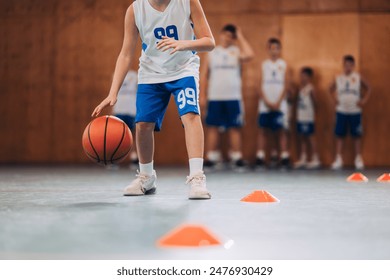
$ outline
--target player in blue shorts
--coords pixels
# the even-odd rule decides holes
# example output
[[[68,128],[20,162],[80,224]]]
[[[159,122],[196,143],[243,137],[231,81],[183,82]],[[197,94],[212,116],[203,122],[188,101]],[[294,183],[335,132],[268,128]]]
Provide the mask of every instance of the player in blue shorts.
[[[294,168],[301,168],[314,169],[320,167],[320,161],[317,152],[316,143],[314,135],[315,129],[315,116],[316,100],[314,91],[314,87],[312,83],[313,73],[314,75],[313,69],[309,67],[305,67],[301,69],[300,78],[300,90],[298,95],[297,114],[297,131],[299,139],[300,151],[300,159],[294,163]],[[311,151],[311,160],[307,162],[307,151]]]
[[[129,70],[119,91],[118,94],[117,102],[113,108],[113,114],[117,117],[124,121],[134,134],[135,130],[136,104],[137,78],[137,71]],[[137,154],[135,149],[129,154],[130,160],[130,166],[134,165],[138,166],[139,163]]]
[[[280,162],[283,167],[289,167],[290,163],[287,139],[289,126],[287,96],[289,81],[289,73],[286,62],[281,57],[281,41],[275,38],[268,39],[268,48],[269,58],[262,63],[262,84],[260,92],[259,113],[258,123],[260,128],[258,139],[258,147],[256,163],[257,168],[264,166],[265,151],[269,144],[275,144],[281,151],[280,158]]]
[[[343,63],[344,73],[336,77],[330,88],[331,93],[336,105],[336,121],[335,134],[337,139],[336,146],[336,158],[332,165],[332,169],[336,170],[343,167],[342,152],[344,140],[347,135],[351,135],[353,139],[355,148],[355,169],[364,169],[364,162],[361,153],[361,137],[363,132],[361,120],[362,109],[367,102],[370,96],[370,87],[362,78],[359,73],[355,72],[355,61],[354,57],[350,55],[346,55],[343,59]]]
[[[160,130],[171,95],[173,95],[184,127],[189,161],[190,173],[186,180],[190,187],[189,194],[189,199],[207,199],[211,197],[206,187],[206,178],[203,171],[204,138],[198,101],[199,95],[199,68],[200,60],[196,53],[200,51],[211,51],[215,46],[214,39],[199,0],[137,0],[131,4],[126,13],[124,41],[122,49],[118,58],[111,88],[108,96],[94,109],[93,116],[99,115],[103,108],[116,103],[118,92],[133,58],[135,48],[139,36],[142,42],[142,52],[138,74],[138,87],[136,105],[136,128],[137,148],[140,164],[140,170],[135,180],[124,190],[124,196],[136,196],[155,193],[157,176],[153,166],[154,142],[154,131]]]
[[[242,157],[241,130],[244,123],[244,113],[242,96],[241,63],[250,61],[255,54],[239,28],[231,24],[227,24],[221,31],[220,36],[220,43],[202,62],[202,93],[207,93],[207,112],[206,123],[208,127],[207,132],[207,159],[204,166],[213,167],[221,161],[221,154],[219,145],[220,141],[220,132],[227,132],[229,136],[229,156],[234,167],[240,170],[245,167],[245,163]],[[205,83],[208,79],[208,89]]]

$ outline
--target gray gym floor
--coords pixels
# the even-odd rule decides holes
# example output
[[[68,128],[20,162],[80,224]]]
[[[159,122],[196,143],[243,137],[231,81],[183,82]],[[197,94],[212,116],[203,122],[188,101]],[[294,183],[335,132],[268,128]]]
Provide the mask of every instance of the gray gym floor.
[[[108,170],[98,167],[4,167],[0,168],[0,259],[390,259],[390,184],[378,183],[374,180],[386,170],[370,170],[363,172],[371,181],[362,184],[344,182],[351,171],[332,172],[328,171],[294,171],[290,172],[268,171],[239,174],[229,171],[208,174],[208,187],[214,197],[209,201],[187,201],[187,188],[184,183],[187,170],[182,168],[158,169],[158,194],[146,197],[122,197],[122,189],[134,177],[130,169]],[[229,249],[223,247],[162,249],[155,246],[157,240],[175,227],[185,223],[198,224],[206,227],[224,242],[235,242]],[[244,203],[239,200],[256,189],[266,190],[279,199],[281,203],[265,204]]]

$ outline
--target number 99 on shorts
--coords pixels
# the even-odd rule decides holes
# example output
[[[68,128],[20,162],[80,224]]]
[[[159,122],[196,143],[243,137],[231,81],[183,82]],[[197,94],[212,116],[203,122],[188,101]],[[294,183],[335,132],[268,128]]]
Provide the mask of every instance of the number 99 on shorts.
[[[181,90],[177,95],[177,104],[180,110],[182,110],[187,104],[193,106],[197,106],[197,98],[196,91],[192,88],[186,88],[185,90]]]

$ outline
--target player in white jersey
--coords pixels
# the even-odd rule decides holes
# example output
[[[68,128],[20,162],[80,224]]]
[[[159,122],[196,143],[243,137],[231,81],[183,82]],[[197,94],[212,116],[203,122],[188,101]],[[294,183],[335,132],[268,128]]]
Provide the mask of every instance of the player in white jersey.
[[[137,97],[136,132],[137,148],[140,164],[140,169],[136,179],[125,189],[124,196],[135,196],[155,193],[157,176],[153,166],[154,142],[154,130],[159,131],[171,96],[173,95],[185,130],[186,144],[189,158],[190,174],[187,178],[187,182],[190,186],[189,199],[209,199],[210,195],[206,187],[206,179],[203,172],[203,160],[204,138],[198,102],[199,94],[199,58],[195,53],[201,51],[211,51],[215,46],[214,39],[199,0],[136,0],[128,9],[126,15],[124,41],[116,66],[112,84],[108,97],[101,102],[95,109],[91,116],[97,116],[105,107],[116,104],[118,92],[132,60],[138,37],[141,37],[143,50],[140,60]]]
[[[289,167],[289,155],[287,142],[288,116],[287,94],[289,85],[289,73],[286,62],[281,57],[281,42],[275,38],[271,38],[268,42],[269,58],[262,63],[262,84],[260,92],[259,111],[259,116],[258,121],[260,129],[258,139],[258,146],[256,166],[260,167],[264,165],[265,151],[267,146],[267,142],[271,143],[270,139],[274,140],[281,150],[280,161],[283,167]]]
[[[342,168],[343,164],[342,156],[341,155],[345,138],[348,134],[352,136],[355,148],[355,169],[364,169],[364,163],[361,154],[361,138],[363,130],[362,131],[361,115],[362,109],[369,99],[370,93],[369,85],[364,81],[358,73],[354,71],[355,65],[355,61],[354,57],[350,55],[345,55],[343,61],[344,73],[336,77],[330,88],[330,91],[336,104],[336,121],[335,134],[337,138],[336,147],[336,158],[332,165],[332,169],[336,170]]]
[[[241,133],[241,128],[244,122],[244,114],[242,97],[241,78],[241,63],[250,61],[254,56],[253,50],[245,38],[240,29],[230,23],[221,29],[220,38],[220,44],[211,52],[202,63],[202,78],[201,89],[202,93],[207,93],[207,112],[206,123],[208,127],[207,132],[207,160],[204,166],[213,167],[221,160],[221,153],[219,149],[220,136],[220,132],[225,131],[229,134],[229,154],[233,165],[240,170],[245,167],[245,163],[242,158]],[[208,79],[208,88],[205,84]]]
[[[300,78],[300,90],[298,95],[297,114],[297,129],[301,155],[299,161],[294,163],[294,168],[300,168],[305,167],[309,169],[314,169],[319,167],[320,163],[317,152],[316,144],[314,136],[315,128],[315,114],[316,102],[313,84],[312,85],[313,69],[309,67],[305,67],[301,69]],[[307,151],[311,150],[311,161],[307,163]]]
[[[113,114],[117,117],[124,121],[133,133],[135,128],[136,106],[136,95],[138,83],[137,80],[137,72],[133,70],[129,70],[118,93],[117,103],[113,106]],[[137,154],[134,149],[129,155],[131,164],[138,165],[139,163]]]

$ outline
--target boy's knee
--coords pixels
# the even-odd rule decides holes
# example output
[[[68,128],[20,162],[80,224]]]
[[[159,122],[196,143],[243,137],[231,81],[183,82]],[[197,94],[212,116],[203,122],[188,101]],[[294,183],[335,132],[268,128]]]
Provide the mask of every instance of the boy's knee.
[[[136,124],[137,130],[138,131],[154,131],[155,125],[155,123],[140,122]]]
[[[189,113],[183,116],[182,117],[182,121],[185,122],[192,122],[196,121],[201,117],[197,114],[193,113]]]

